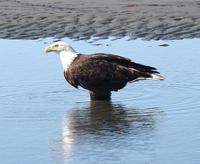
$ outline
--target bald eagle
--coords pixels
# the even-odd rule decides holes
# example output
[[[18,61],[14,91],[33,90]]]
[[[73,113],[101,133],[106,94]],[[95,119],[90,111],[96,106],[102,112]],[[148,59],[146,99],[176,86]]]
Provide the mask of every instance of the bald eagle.
[[[111,54],[99,53],[88,55],[81,54],[76,52],[71,46],[66,43],[62,41],[57,41],[50,45],[45,48],[45,53],[51,52],[55,52],[59,55],[64,71],[64,76],[68,83],[72,85],[73,87],[77,88],[80,86],[85,89],[89,90],[91,100],[110,100],[112,91],[117,91],[125,87],[128,82],[132,82],[140,80],[145,80],[149,79],[156,80],[162,80],[165,78],[153,67],[144,65],[136,63],[127,58],[120,56]]]

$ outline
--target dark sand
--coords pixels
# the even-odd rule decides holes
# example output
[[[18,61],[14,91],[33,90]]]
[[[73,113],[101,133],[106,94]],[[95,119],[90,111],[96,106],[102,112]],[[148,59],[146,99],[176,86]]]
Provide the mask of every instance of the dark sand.
[[[21,39],[36,39],[48,37],[53,37],[57,38],[68,37],[75,39],[89,39],[92,37],[98,37],[101,39],[113,36],[116,38],[120,38],[128,35],[130,39],[143,38],[148,40],[153,39],[164,39],[162,40],[171,39],[196,38],[200,38],[200,1],[196,0],[135,0],[56,0],[36,0],[32,1],[28,0],[0,0],[0,38]]]

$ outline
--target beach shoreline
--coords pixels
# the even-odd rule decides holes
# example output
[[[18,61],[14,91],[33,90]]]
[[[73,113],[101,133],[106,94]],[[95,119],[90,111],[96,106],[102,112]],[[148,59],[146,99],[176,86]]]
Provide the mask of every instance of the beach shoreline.
[[[153,0],[150,2],[147,0],[137,0],[133,1],[127,0],[120,0],[116,2],[113,0],[100,1],[94,0],[80,0],[82,1],[74,0],[56,0],[58,1],[50,0],[35,0],[34,2],[27,0],[9,0],[7,1],[0,1],[0,38],[17,39],[36,39],[49,37],[58,38],[68,37],[72,39],[84,39],[88,40],[94,37],[101,39],[105,39],[109,37],[121,38],[127,36],[131,39],[142,38],[146,40],[169,40],[191,38],[200,38],[200,15],[199,11],[200,5],[200,1],[196,0],[169,0],[171,1],[164,0],[160,2],[157,0]]]

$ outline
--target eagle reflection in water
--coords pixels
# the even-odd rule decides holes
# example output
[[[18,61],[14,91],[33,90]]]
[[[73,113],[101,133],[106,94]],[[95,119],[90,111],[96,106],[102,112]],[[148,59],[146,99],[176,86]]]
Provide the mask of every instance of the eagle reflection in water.
[[[86,146],[90,145],[92,150],[95,144],[104,143],[106,147],[110,144],[111,148],[113,145],[109,142],[112,140],[116,140],[120,145],[120,139],[128,140],[129,144],[137,144],[142,142],[145,146],[145,141],[149,142],[149,139],[152,138],[153,133],[155,126],[160,114],[159,108],[138,109],[128,108],[122,105],[118,104],[113,104],[107,101],[91,101],[88,108],[88,106],[81,108],[73,109],[69,111],[65,114],[63,125],[62,142],[62,147],[64,155],[70,154],[70,152],[78,150],[83,149],[83,153]],[[135,148],[138,146],[134,146]]]

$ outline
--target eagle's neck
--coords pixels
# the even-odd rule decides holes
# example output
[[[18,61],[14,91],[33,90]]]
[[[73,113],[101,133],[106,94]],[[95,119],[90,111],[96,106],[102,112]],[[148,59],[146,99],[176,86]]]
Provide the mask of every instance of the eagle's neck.
[[[66,71],[70,66],[75,59],[78,55],[75,50],[72,49],[67,51],[65,50],[60,52],[59,54],[62,65],[64,70]]]

